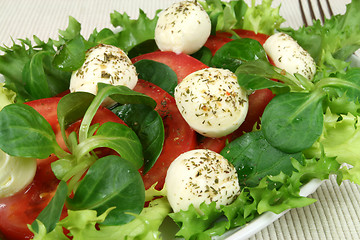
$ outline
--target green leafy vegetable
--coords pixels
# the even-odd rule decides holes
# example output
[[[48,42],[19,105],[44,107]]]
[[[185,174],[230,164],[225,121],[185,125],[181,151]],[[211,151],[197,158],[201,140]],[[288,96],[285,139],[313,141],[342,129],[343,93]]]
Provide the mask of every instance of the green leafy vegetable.
[[[94,116],[97,110],[105,99],[110,96],[113,100],[119,103],[124,104],[128,103],[137,104],[145,104],[155,108],[156,104],[156,101],[144,94],[139,93],[132,90],[125,86],[120,85],[118,86],[114,86],[107,84],[102,83],[98,83],[98,90],[97,94],[92,103],[89,107],[86,112],[80,128],[79,135],[79,141],[81,142],[86,139],[89,133],[89,129],[91,120]]]
[[[118,44],[116,46],[121,48],[123,51],[127,52],[131,49],[138,44],[150,39],[154,39],[154,33],[158,17],[157,13],[160,11],[157,11],[153,19],[149,19],[141,9],[139,12],[139,16],[137,20],[130,19],[130,18],[126,13],[122,14],[116,11],[110,15],[112,25],[115,27],[121,27],[122,29],[117,35]]]
[[[134,65],[139,75],[138,76],[139,78],[150,82],[158,86],[173,96],[174,94],[174,90],[177,85],[178,81],[176,73],[168,66],[165,64],[156,61],[144,59],[134,63]]]
[[[78,158],[82,158],[84,156],[89,152],[97,148],[104,147],[110,148],[114,150],[120,154],[122,158],[130,162],[134,167],[138,169],[142,166],[144,162],[142,152],[142,146],[136,134],[128,127],[122,124],[111,122],[106,122],[98,128],[96,135],[89,137],[82,142],[74,148],[74,153]]]
[[[32,58],[27,64],[25,64],[22,74],[23,74],[23,80],[25,84],[25,88],[29,94],[35,98],[35,99],[46,98],[51,97],[51,95],[46,78],[42,62],[45,56],[50,54],[49,52],[43,51],[42,52],[36,53]]]
[[[98,239],[106,239],[110,240],[127,239],[131,240],[140,239],[144,239],[155,240],[160,239],[161,234],[158,230],[164,219],[170,211],[170,207],[166,198],[160,198],[150,202],[149,207],[143,209],[139,215],[134,215],[135,219],[126,224],[117,226],[111,226],[101,225],[98,229],[95,224],[101,224],[113,209],[114,208],[110,208],[105,212],[99,216],[97,216],[97,212],[93,210],[76,210],[78,211],[68,210],[68,216],[59,222],[54,230],[47,234],[44,226],[40,221],[40,229],[39,233],[35,233],[34,239],[39,239],[48,240],[57,239],[64,240],[69,238],[63,233],[63,227],[69,229],[70,233],[74,238],[79,240]]]
[[[344,172],[344,179],[348,179],[360,185],[360,180],[358,174],[359,163],[357,157],[360,153],[358,148],[354,147],[360,140],[360,136],[359,131],[360,127],[358,117],[351,114],[343,115],[332,113],[328,108],[324,117],[324,129],[322,134],[318,140],[308,149],[304,152],[307,157],[320,157],[323,148],[327,155],[335,157],[340,164],[346,163],[351,165],[351,170],[347,170],[347,168],[342,169]]]
[[[155,41],[155,39],[150,39],[136,45],[132,48],[129,51],[127,55],[131,59],[140,55],[152,52],[154,52],[157,50],[159,50],[157,45]]]
[[[180,224],[181,228],[176,235],[184,237],[185,239],[189,239],[203,232],[216,220],[222,215],[221,211],[216,209],[215,204],[217,203],[213,202],[210,204],[201,204],[199,208],[202,213],[197,212],[193,205],[190,205],[188,210],[186,211],[181,210],[181,211],[177,213],[172,213],[168,215],[176,222]]]
[[[294,159],[291,160],[294,170],[289,176],[282,172],[277,175],[269,176],[264,177],[256,187],[245,187],[234,202],[226,206],[221,206],[220,210],[217,210],[214,205],[201,205],[200,208],[205,214],[200,214],[190,207],[189,210],[170,214],[170,215],[181,228],[177,235],[186,239],[208,239],[212,236],[223,234],[226,230],[244,225],[263,213],[269,211],[276,213],[280,213],[290,208],[303,207],[315,202],[315,199],[303,197],[299,195],[301,186],[316,177],[321,180],[328,178],[330,174],[336,174],[341,177],[340,164],[336,161],[334,157],[326,157],[323,152],[319,159],[304,159],[300,162]],[[213,216],[219,214],[223,215],[227,218],[221,218],[214,222],[209,221]]]
[[[12,156],[39,158],[41,159],[46,158],[53,153],[64,152],[57,143],[55,135],[49,123],[31,107],[24,104],[9,104],[0,111],[0,146],[2,150]]]
[[[0,110],[4,107],[9,104],[14,103],[15,98],[16,94],[11,90],[10,90],[5,87],[4,88],[4,83],[0,83]]]
[[[216,31],[221,31],[232,32],[232,29],[242,28],[243,24],[243,17],[248,7],[243,0],[237,1],[223,2],[219,0],[207,0],[204,2],[200,1],[199,3],[203,6],[204,10],[208,13],[211,21],[212,27],[212,34],[215,34]]]
[[[256,33],[262,33],[270,35],[274,33],[275,29],[279,28],[281,23],[282,23],[286,20],[279,15],[280,6],[273,8],[271,7],[272,3],[272,0],[264,0],[259,4],[255,5],[255,0],[252,0],[251,6],[247,10],[244,17],[244,22],[242,28],[245,29],[254,31]]]
[[[155,163],[161,152],[163,147],[165,136],[165,132],[164,127],[161,116],[153,109],[145,105],[137,104],[126,104],[112,109],[112,111],[122,119],[129,127],[133,129],[139,138],[141,142],[143,147],[144,163],[144,173],[148,172],[152,167]]]
[[[211,66],[211,61],[213,57],[212,53],[210,49],[204,46],[201,49],[191,55],[193,57],[197,59],[203,63],[208,66]]]
[[[57,112],[58,120],[63,138],[67,146],[71,151],[72,147],[68,140],[66,136],[65,130],[73,123],[80,119],[84,116],[87,109],[89,107],[95,96],[92,94],[84,92],[77,92],[71,93],[66,95],[62,97],[58,104],[57,108]]]
[[[116,207],[108,215],[102,224],[109,225],[119,225],[127,223],[135,217],[128,213],[140,213],[144,205],[145,195],[145,189],[140,175],[136,168],[123,159],[117,156],[107,156],[98,160],[91,166],[75,192],[74,197],[67,200],[67,205],[71,210],[90,209],[95,209],[100,215],[112,207]]]
[[[219,68],[225,68],[230,70],[234,72],[243,62],[252,61],[260,59],[267,61],[267,57],[265,52],[263,48],[259,42],[255,40],[248,38],[244,38],[242,39],[238,39],[228,42],[217,51],[216,52],[212,60],[212,64]]]
[[[249,8],[243,0],[236,1],[223,2],[219,0],[207,0],[204,2],[199,2],[209,14],[212,25],[212,35],[217,31],[221,31],[233,33],[236,37],[236,33],[231,30],[236,29],[242,29],[251,30],[257,33],[262,33],[270,35],[274,33],[275,29],[279,28],[281,23],[285,21],[280,15],[279,10],[280,6],[276,8],[271,7],[272,0],[265,0],[256,6],[254,0],[252,2],[252,4]]]
[[[87,49],[85,45],[84,40],[79,34],[78,36],[72,39],[65,43],[61,46],[61,51],[56,55],[54,59],[54,63],[57,67],[58,68],[64,71],[74,71],[81,67],[83,64],[85,60],[85,53]]]
[[[67,186],[65,182],[61,181],[58,186],[57,190],[54,196],[51,200],[50,202],[39,215],[36,220],[32,223],[31,227],[33,231],[38,233],[39,231],[39,222],[44,223],[46,230],[46,232],[50,232],[55,229],[57,223],[60,219],[60,218],[66,198],[67,192]]]
[[[264,135],[269,143],[284,152],[291,153],[299,152],[312,146],[312,145],[322,133],[323,119],[323,110],[322,101],[325,96],[322,92],[315,92],[311,93],[287,93],[275,96],[270,102],[265,109],[262,118],[262,127]]]
[[[240,186],[242,187],[246,186],[250,187],[254,187],[258,185],[262,178],[266,176],[277,175],[281,172],[290,175],[295,170],[292,165],[292,158],[302,162],[302,156],[301,152],[290,154],[285,153],[271,146],[264,137],[262,131],[256,131],[245,134],[228,144],[220,153],[222,155],[232,163],[237,171]],[[258,150],[262,148],[262,152]]]
[[[316,62],[318,67],[318,72],[315,81],[336,72],[344,72],[350,63],[346,62],[349,56],[355,52],[360,46],[360,18],[359,14],[360,8],[360,1],[352,1],[347,6],[346,13],[343,15],[336,15],[330,19],[326,19],[323,25],[321,24],[320,20],[314,21],[312,26],[304,27],[297,30],[291,29],[292,28],[280,29],[280,30],[290,35],[297,40],[300,45],[309,52]]]

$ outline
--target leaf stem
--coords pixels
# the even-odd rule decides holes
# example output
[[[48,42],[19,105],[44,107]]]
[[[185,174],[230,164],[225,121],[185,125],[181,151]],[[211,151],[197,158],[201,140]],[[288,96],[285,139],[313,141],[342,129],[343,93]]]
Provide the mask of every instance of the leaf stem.
[[[360,91],[360,87],[359,85],[349,81],[341,79],[342,78],[324,78],[315,84],[315,88],[321,88],[323,89],[329,87],[346,87],[350,88],[355,89],[358,91]]]

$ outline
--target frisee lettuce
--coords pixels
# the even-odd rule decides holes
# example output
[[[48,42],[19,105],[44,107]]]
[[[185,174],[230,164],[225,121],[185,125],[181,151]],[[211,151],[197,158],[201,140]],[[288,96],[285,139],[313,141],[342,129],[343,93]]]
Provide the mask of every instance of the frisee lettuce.
[[[300,29],[296,30],[289,28],[278,29],[292,36],[303,48],[307,50],[316,61],[318,68],[317,76],[315,77],[315,81],[337,72],[343,72],[351,64],[345,60],[357,50],[360,48],[360,15],[358,14],[360,10],[360,1],[352,1],[347,6],[346,13],[343,15],[336,15],[330,19],[326,19],[323,26],[319,20],[314,21],[312,26],[302,27]]]
[[[274,33],[275,29],[279,28],[281,23],[285,21],[280,15],[279,12],[280,6],[273,8],[271,6],[273,0],[265,0],[256,6],[254,0],[252,1],[252,5],[249,7],[243,0],[237,1],[222,2],[221,0],[206,0],[205,2],[199,1],[199,2],[208,13],[212,24],[212,35],[217,31],[229,32],[236,35],[232,30],[235,29],[242,29],[251,30],[257,33],[261,33],[270,35]]]
[[[95,226],[104,222],[109,213],[114,210],[114,208],[110,208],[102,214],[98,216],[97,211],[93,210],[68,210],[68,216],[57,223],[55,228],[51,232],[47,232],[44,224],[38,221],[39,227],[39,231],[34,231],[32,227],[30,227],[34,234],[34,240],[67,239],[69,235],[78,240],[94,240],[103,239],[112,240],[125,239],[132,240],[141,239],[152,240],[161,239],[160,235],[159,228],[165,218],[171,210],[170,206],[166,198],[158,198],[150,202],[148,207],[143,209],[143,211],[138,215],[132,214],[135,218],[134,220],[126,224],[118,226],[108,226],[100,225],[100,227]],[[63,231],[63,227],[69,230],[69,234],[67,236]]]
[[[10,104],[14,103],[15,98],[16,94],[16,93],[11,90],[10,90],[5,87],[4,88],[4,83],[0,83],[0,110],[7,105]]]
[[[282,172],[276,175],[263,177],[257,187],[244,187],[236,200],[232,203],[226,206],[222,206],[219,210],[215,208],[215,204],[204,204],[200,205],[200,210],[205,214],[199,214],[191,205],[188,210],[169,214],[169,216],[179,225],[180,230],[177,234],[178,237],[183,237],[186,239],[211,239],[212,236],[220,235],[230,229],[244,225],[263,213],[269,211],[276,213],[280,213],[287,209],[307,206],[315,202],[315,199],[300,196],[300,188],[314,178],[322,179],[328,179],[331,174],[336,174],[340,180],[343,174],[339,171],[340,165],[334,157],[327,157],[323,151],[319,158],[305,159],[302,164],[295,160],[291,160],[295,171],[288,175]]]
[[[58,39],[49,39],[47,43],[34,36],[33,41],[29,39],[19,39],[20,44],[13,42],[13,46],[9,47],[6,46],[0,47],[0,51],[4,53],[0,58],[0,73],[5,77],[5,86],[16,93],[15,101],[19,103],[54,96],[68,89],[72,71],[80,67],[85,59],[85,51],[91,47],[99,43],[110,44],[122,48],[126,53],[133,47],[149,39],[154,39],[154,31],[157,20],[157,13],[153,19],[149,19],[142,10],[137,20],[130,19],[126,13],[122,14],[115,11],[111,16],[111,21],[114,27],[122,27],[122,31],[118,32],[114,32],[107,28],[103,29],[99,32],[95,29],[87,40],[80,34],[81,28],[81,24],[74,17],[69,17],[69,22],[68,27],[64,30],[59,30],[59,35]]]
[[[321,146],[328,156],[336,157],[337,162],[340,164],[346,163],[347,164],[342,170],[344,179],[348,179],[357,184],[360,184],[359,171],[360,167],[360,163],[357,158],[360,154],[360,148],[355,147],[360,141],[360,129],[359,116],[355,116],[350,113],[343,115],[334,113],[328,108],[324,116],[324,127],[323,132],[319,139],[315,142],[313,146],[305,151],[303,152],[309,157],[318,157],[321,153]]]
[[[262,33],[272,35],[276,29],[280,27],[281,23],[285,22],[284,18],[280,16],[279,12],[280,8],[280,4],[278,7],[274,8],[271,7],[272,3],[272,0],[263,0],[260,4],[256,5],[254,0],[252,0],[252,5],[248,9],[245,14],[242,28],[244,29],[251,30],[257,33]]]

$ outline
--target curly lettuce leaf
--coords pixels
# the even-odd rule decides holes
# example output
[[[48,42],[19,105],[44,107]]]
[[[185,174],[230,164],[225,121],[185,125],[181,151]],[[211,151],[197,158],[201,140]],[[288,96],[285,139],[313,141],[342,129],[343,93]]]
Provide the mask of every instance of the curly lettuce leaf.
[[[158,230],[164,219],[170,211],[170,207],[166,198],[158,198],[160,199],[153,200],[147,208],[144,208],[140,215],[136,215],[134,220],[126,224],[118,226],[105,226],[100,224],[106,219],[106,216],[114,209],[110,208],[98,217],[96,210],[82,210],[76,211],[68,210],[68,216],[59,222],[57,224],[54,230],[49,233],[46,233],[46,227],[38,220],[39,232],[37,233],[33,231],[35,235],[34,239],[40,239],[44,240],[51,239],[68,239],[67,236],[63,232],[63,227],[69,230],[68,236],[71,236],[75,239],[79,240],[104,239],[111,240],[126,239],[130,240],[135,239],[140,239],[153,240],[160,239],[160,232]]]
[[[7,105],[10,104],[14,103],[16,95],[13,91],[4,87],[4,83],[0,83],[0,110]]]
[[[342,115],[334,114],[328,108],[324,116],[324,128],[323,133],[318,140],[313,146],[304,152],[309,157],[319,157],[322,147],[328,156],[336,157],[337,162],[340,164],[350,165],[350,169],[346,168],[342,168],[343,178],[353,181],[355,183],[360,184],[360,163],[358,157],[360,154],[360,148],[354,147],[360,143],[360,128],[359,117],[355,116],[350,113]]]
[[[243,0],[239,1],[222,2],[221,0],[207,0],[203,2],[199,2],[208,14],[210,18],[212,26],[212,34],[215,34],[216,31],[220,31],[231,32],[232,29],[242,28],[243,24],[243,17],[248,7]]]
[[[285,22],[284,18],[280,16],[279,12],[280,8],[280,4],[277,8],[271,8],[272,0],[263,0],[261,4],[257,5],[255,4],[255,0],[252,0],[252,5],[247,10],[244,17],[243,24],[243,29],[251,30],[257,33],[262,33],[272,35],[276,29],[280,27],[281,23]]]
[[[279,31],[285,32],[293,37],[302,47],[308,51],[315,60],[318,66],[318,78],[326,77],[336,72],[344,72],[350,63],[346,62],[346,61],[350,55],[360,48],[360,15],[358,14],[360,10],[360,1],[353,1],[347,5],[346,12],[344,15],[338,15],[334,16],[330,19],[326,19],[323,26],[319,20],[314,21],[312,26],[303,27],[296,30],[289,28],[279,29]]]
[[[244,225],[261,214],[270,211],[278,214],[288,209],[302,207],[309,205],[317,200],[299,195],[301,187],[312,179],[317,178],[321,180],[328,179],[331,174],[337,174],[340,180],[342,173],[339,171],[340,165],[334,157],[327,157],[323,150],[318,159],[314,158],[310,159],[304,159],[302,163],[292,158],[292,163],[295,170],[289,175],[282,172],[277,175],[264,177],[256,187],[244,187],[241,193],[235,201],[229,205],[216,209],[214,204],[207,205],[202,203],[200,210],[205,214],[199,214],[191,205],[188,210],[170,214],[170,217],[179,225],[180,229],[176,236],[181,236],[187,239],[210,239],[211,236],[223,234],[227,230]],[[219,219],[215,217],[220,215],[224,216]],[[218,219],[216,222],[212,219]]]
[[[68,90],[71,73],[62,71],[56,68],[56,66],[52,63],[56,53],[56,49],[54,41],[50,39],[47,43],[34,36],[34,43],[29,39],[19,39],[20,43],[16,44],[14,41],[12,47],[0,47],[0,49],[4,54],[0,56],[0,73],[5,77],[5,86],[16,93],[15,101],[19,103],[36,99],[50,97],[62,92],[67,89]],[[41,84],[39,86],[39,80],[41,80]]]
[[[251,30],[257,33],[273,34],[276,28],[279,28],[281,23],[285,21],[279,14],[279,10],[280,6],[276,8],[271,8],[272,0],[265,0],[261,3],[255,6],[255,1],[253,0],[250,8],[243,0],[235,1],[223,2],[220,0],[207,0],[203,2],[199,2],[208,13],[212,24],[212,35],[217,31],[223,31],[233,33],[231,29],[242,29]]]
[[[160,10],[156,11],[155,16],[153,19],[148,18],[144,11],[139,10],[139,16],[137,20],[132,19],[125,13],[122,14],[116,11],[110,15],[111,19],[111,22],[114,27],[120,27],[121,31],[118,33],[116,38],[118,42],[116,46],[120,47],[123,51],[127,52],[135,46],[150,39],[154,39],[154,34],[156,25],[158,18],[158,14]]]

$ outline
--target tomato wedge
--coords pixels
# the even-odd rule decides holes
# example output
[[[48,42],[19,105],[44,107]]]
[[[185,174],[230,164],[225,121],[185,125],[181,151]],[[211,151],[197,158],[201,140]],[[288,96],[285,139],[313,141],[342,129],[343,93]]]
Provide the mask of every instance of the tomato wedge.
[[[132,59],[132,63],[145,59],[156,61],[167,65],[177,74],[179,84],[188,74],[204,68],[208,68],[208,66],[204,64],[200,61],[190,56],[183,53],[177,54],[173,52],[169,51],[157,51],[155,52],[149,53],[138,56]]]
[[[32,182],[23,190],[9,197],[0,199],[0,236],[2,232],[3,238],[10,240],[14,239],[31,239],[33,235],[27,227],[27,224],[31,224],[36,219],[38,215],[47,205],[55,193],[59,180],[56,178],[51,169],[51,163],[58,158],[52,154],[49,158],[37,160],[37,172]],[[52,97],[54,98],[40,99],[26,103],[37,111],[48,121],[57,137],[57,140],[60,146],[66,151],[66,148],[61,136],[59,124],[57,118],[57,105],[61,97]],[[102,123],[110,121],[116,122],[124,124],[122,120],[109,110],[101,107],[94,116],[92,123]],[[79,127],[80,122],[76,122],[69,128],[75,130]],[[63,209],[62,218],[66,216],[66,209]]]
[[[139,79],[138,83],[135,87],[134,90],[145,94],[153,98],[157,103],[156,109],[162,117],[165,130],[165,139],[163,149],[159,157],[153,167],[144,175],[142,174],[146,190],[147,189],[157,182],[156,189],[162,189],[166,176],[167,170],[172,162],[176,158],[181,154],[187,151],[194,149],[196,145],[196,135],[195,131],[191,129],[184,119],[182,118],[181,114],[177,108],[174,98],[159,87],[149,82]],[[140,172],[143,173],[142,169]]]
[[[226,32],[220,32],[220,31],[215,34],[217,35],[211,35],[207,41],[204,46],[210,49],[213,55],[214,55],[216,51],[228,42],[232,41],[231,34]],[[250,38],[259,41],[260,44],[263,45],[269,36],[265,34],[260,33],[256,33],[250,30],[238,29],[234,29],[234,31],[239,37],[244,38]]]

